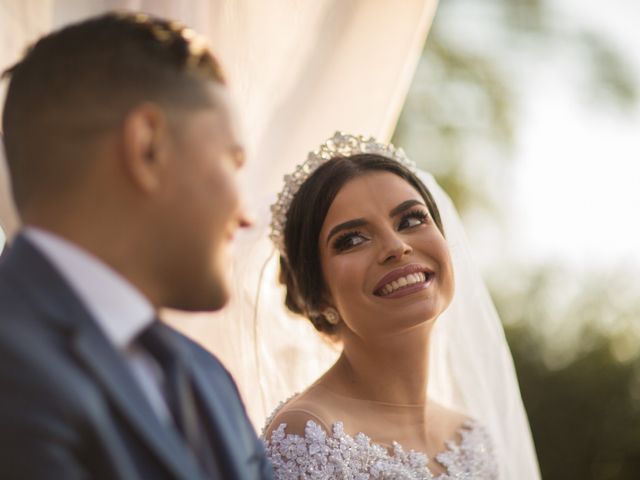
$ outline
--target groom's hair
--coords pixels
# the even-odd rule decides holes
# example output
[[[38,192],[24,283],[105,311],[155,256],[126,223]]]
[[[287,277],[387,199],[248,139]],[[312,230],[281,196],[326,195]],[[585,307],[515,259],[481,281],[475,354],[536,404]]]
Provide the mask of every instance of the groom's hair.
[[[225,84],[221,68],[200,37],[177,22],[154,18],[144,14],[113,12],[72,25],[42,37],[29,49],[21,60],[2,74],[9,82],[2,120],[6,153],[15,198],[18,209],[43,187],[61,192],[81,178],[81,174],[91,155],[90,148],[100,136],[117,128],[130,110],[141,103],[152,102],[169,111],[181,111],[209,106],[212,100],[207,88],[210,83]]]

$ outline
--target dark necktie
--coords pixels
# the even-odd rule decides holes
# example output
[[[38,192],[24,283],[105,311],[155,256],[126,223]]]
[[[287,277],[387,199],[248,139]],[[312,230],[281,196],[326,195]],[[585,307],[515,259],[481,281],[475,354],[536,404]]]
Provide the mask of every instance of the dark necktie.
[[[213,478],[219,478],[221,474],[211,441],[200,417],[199,407],[188,369],[175,349],[165,336],[164,327],[156,320],[152,325],[145,330],[138,338],[139,343],[158,363],[164,374],[163,393],[176,426],[190,449],[195,456],[206,473]]]

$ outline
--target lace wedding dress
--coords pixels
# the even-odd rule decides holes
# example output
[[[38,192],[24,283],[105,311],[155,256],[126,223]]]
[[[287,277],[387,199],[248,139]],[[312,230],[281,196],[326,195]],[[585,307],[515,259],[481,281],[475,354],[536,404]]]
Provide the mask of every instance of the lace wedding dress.
[[[311,479],[316,480],[340,479],[359,480],[371,479],[380,480],[452,480],[456,479],[493,480],[498,478],[498,471],[491,440],[487,432],[477,421],[468,420],[458,429],[457,438],[446,441],[444,450],[431,459],[424,453],[405,449],[395,441],[376,443],[366,433],[348,434],[343,421],[336,421],[328,428],[311,419],[306,422],[303,435],[286,433],[287,423],[272,424],[288,401],[281,404],[267,421],[270,438],[264,438],[268,456],[272,462],[275,480]],[[360,406],[369,410],[372,415],[381,413],[373,401]],[[389,411],[389,405],[385,405],[385,416],[402,415],[401,407],[396,411]],[[445,473],[434,473],[434,460],[440,465],[439,472],[444,468]],[[309,411],[304,407],[294,407],[297,412]],[[379,427],[372,424],[372,430]],[[263,438],[267,431],[265,427]]]

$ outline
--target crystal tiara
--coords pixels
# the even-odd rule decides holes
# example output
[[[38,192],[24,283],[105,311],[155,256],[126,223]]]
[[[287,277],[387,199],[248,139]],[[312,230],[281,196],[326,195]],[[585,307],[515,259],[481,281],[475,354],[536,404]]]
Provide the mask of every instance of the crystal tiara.
[[[284,233],[288,212],[293,199],[305,181],[323,164],[336,157],[348,157],[359,154],[375,154],[398,162],[414,172],[416,168],[415,163],[406,157],[404,151],[400,148],[396,149],[392,144],[385,144],[377,142],[373,137],[355,136],[338,131],[315,151],[309,153],[306,161],[296,167],[294,173],[284,176],[284,187],[278,195],[276,203],[271,206],[272,217],[270,238],[279,250],[281,255],[285,256]]]

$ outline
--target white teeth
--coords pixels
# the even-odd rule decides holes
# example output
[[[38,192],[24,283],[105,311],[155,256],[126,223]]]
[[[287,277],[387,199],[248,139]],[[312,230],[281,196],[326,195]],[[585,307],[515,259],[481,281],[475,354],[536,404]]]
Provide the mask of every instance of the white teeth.
[[[381,290],[382,295],[387,295],[400,288],[412,285],[418,283],[426,282],[427,277],[426,273],[422,272],[417,272],[395,280],[385,285]]]

